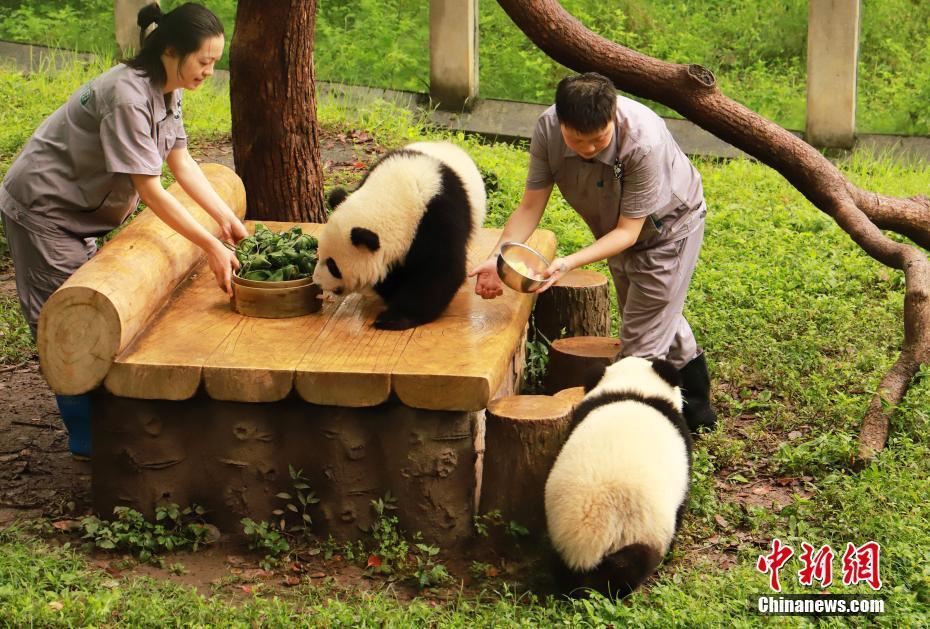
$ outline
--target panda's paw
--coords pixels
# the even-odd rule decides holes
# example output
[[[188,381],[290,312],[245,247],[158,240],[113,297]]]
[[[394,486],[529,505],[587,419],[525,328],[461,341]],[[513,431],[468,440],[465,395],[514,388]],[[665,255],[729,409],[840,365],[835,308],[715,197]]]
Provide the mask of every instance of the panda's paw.
[[[387,311],[383,311],[377,318],[373,324],[375,328],[385,330],[405,330],[416,326],[417,322],[403,315]]]

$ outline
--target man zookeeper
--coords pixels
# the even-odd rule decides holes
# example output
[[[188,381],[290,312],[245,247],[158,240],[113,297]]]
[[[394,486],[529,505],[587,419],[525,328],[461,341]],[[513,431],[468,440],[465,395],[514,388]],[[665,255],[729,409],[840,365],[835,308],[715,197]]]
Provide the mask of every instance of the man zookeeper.
[[[498,244],[508,241],[525,242],[540,222],[554,184],[591,229],[597,241],[563,258],[556,258],[545,274],[550,279],[540,290],[544,290],[570,270],[606,258],[614,280],[621,317],[621,355],[666,359],[681,371],[685,401],[684,414],[691,430],[714,427],[716,416],[710,404],[710,381],[706,361],[682,312],[685,299],[703,239],[706,212],[701,177],[674,140],[662,119],[642,104],[617,95],[611,80],[593,72],[564,78],[557,86],[555,104],[539,116],[530,145],[530,161],[523,198],[509,219]],[[502,285],[496,273],[496,253],[469,273],[477,276],[475,292],[488,300],[503,294]]]

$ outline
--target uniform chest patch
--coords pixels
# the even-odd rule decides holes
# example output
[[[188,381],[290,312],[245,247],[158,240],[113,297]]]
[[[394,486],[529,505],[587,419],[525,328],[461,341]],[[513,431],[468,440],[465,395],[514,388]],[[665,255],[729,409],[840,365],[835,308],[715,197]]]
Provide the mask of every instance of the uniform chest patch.
[[[622,162],[617,158],[613,165],[613,171],[614,177],[622,186],[624,177],[624,168]]]

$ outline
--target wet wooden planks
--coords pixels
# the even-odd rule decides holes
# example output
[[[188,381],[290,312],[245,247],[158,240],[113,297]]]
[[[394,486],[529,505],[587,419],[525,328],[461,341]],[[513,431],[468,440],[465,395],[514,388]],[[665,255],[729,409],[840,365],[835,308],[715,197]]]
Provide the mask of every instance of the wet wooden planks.
[[[262,319],[242,316],[232,311],[227,298],[218,288],[205,262],[174,294],[168,304],[128,348],[117,357],[104,384],[114,395],[142,399],[184,400],[193,396],[202,384],[209,397],[226,401],[271,402],[282,400],[294,390],[306,401],[318,404],[354,407],[374,406],[387,400],[392,391],[409,407],[440,410],[479,410],[485,406],[504,378],[529,316],[533,297],[506,290],[504,296],[487,302],[474,294],[474,279],[466,281],[443,316],[433,323],[406,331],[381,331],[370,325],[384,305],[375,296],[351,295],[337,304],[326,304],[319,313],[287,319]],[[469,266],[487,256],[499,237],[501,230],[483,229],[469,251]],[[555,251],[555,239],[551,232],[537,231],[529,242],[550,257]],[[290,223],[265,223],[276,232],[291,227]],[[316,235],[323,225],[303,224],[304,231]]]

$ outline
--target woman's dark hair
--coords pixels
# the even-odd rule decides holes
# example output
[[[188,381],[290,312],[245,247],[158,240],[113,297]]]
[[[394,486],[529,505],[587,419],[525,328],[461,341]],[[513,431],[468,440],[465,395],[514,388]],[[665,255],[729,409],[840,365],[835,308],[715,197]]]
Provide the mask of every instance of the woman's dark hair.
[[[223,26],[215,14],[204,6],[188,2],[167,13],[162,13],[160,6],[156,3],[145,6],[138,12],[137,23],[140,28],[140,50],[136,56],[126,61],[126,65],[140,71],[158,85],[165,85],[167,79],[161,58],[166,49],[172,48],[179,59],[179,72],[180,65],[188,55],[198,50],[206,39],[225,34]],[[156,28],[146,36],[146,30],[153,24],[157,24]]]
[[[565,77],[558,83],[555,99],[556,113],[560,123],[580,133],[590,133],[603,129],[614,117],[616,106],[616,90],[611,81],[598,73],[591,72]]]

